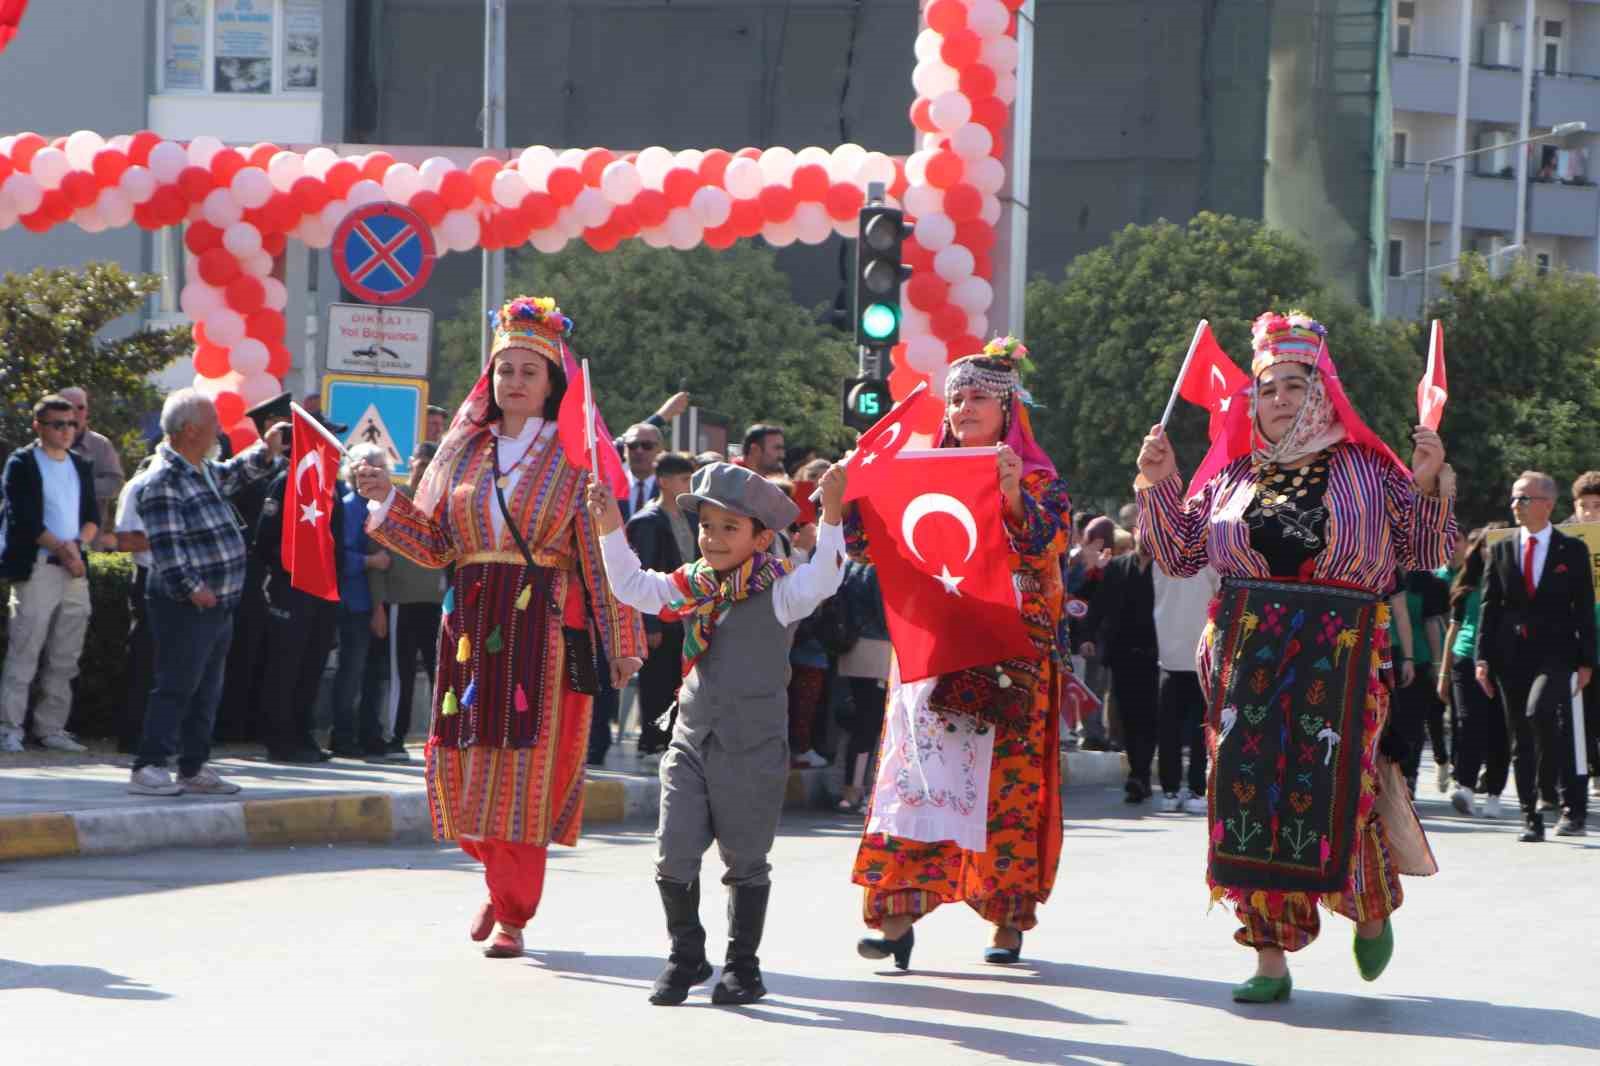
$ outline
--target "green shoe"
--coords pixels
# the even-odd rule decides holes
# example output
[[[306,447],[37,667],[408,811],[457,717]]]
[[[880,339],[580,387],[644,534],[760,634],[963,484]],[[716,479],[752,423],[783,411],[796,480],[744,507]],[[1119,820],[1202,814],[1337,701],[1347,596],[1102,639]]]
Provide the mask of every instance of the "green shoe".
[[[1391,920],[1385,918],[1381,934],[1372,938],[1363,938],[1358,935],[1354,937],[1353,948],[1357,967],[1363,979],[1369,982],[1374,981],[1383,973],[1392,958],[1394,947],[1394,937]]]
[[[1231,997],[1235,1002],[1248,1003],[1268,1003],[1289,1000],[1292,988],[1292,978],[1288,973],[1281,978],[1257,976],[1233,988]]]

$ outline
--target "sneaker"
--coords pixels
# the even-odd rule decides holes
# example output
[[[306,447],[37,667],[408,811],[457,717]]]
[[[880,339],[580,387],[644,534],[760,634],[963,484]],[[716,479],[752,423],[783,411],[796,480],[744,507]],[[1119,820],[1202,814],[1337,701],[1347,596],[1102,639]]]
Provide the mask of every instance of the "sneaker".
[[[352,744],[333,744],[332,749],[333,758],[364,760],[367,756],[367,752],[360,745]]]
[[[1568,816],[1562,818],[1554,834],[1561,837],[1583,837],[1587,835],[1585,822]]]
[[[152,765],[147,765],[132,772],[128,787],[128,793],[136,795],[165,796],[181,795],[184,790],[182,784],[175,783],[169,771],[164,768]]]
[[[1203,815],[1208,814],[1208,806],[1204,795],[1195,794],[1191,790],[1185,789],[1180,791],[1180,809],[1183,813]]]
[[[1167,792],[1157,801],[1156,810],[1161,813],[1178,813],[1181,808],[1179,794]]]
[[[795,763],[801,767],[817,769],[828,766],[828,760],[814,750],[809,750],[794,758]]]
[[[1482,813],[1484,818],[1493,819],[1500,819],[1503,815],[1501,797],[1497,795],[1489,795],[1484,801]]]
[[[177,778],[183,791],[193,794],[218,795],[230,795],[240,792],[240,786],[223,779],[209,767],[203,767],[193,776]]]
[[[24,749],[23,739],[21,735],[9,732],[0,735],[0,753],[15,754],[22,753]]]
[[[1451,772],[1451,765],[1448,761],[1438,763],[1436,767],[1437,781],[1437,788],[1440,793],[1446,793],[1450,791]]]
[[[411,761],[411,757],[402,738],[397,738],[388,742],[385,748],[384,755],[385,760],[390,762],[407,763]]]
[[[1451,805],[1459,813],[1468,817],[1476,815],[1473,792],[1464,786],[1458,786],[1451,794],[1450,799]]]
[[[86,746],[80,743],[69,733],[63,732],[39,738],[39,743],[46,749],[60,752],[77,753],[82,753],[88,750]]]

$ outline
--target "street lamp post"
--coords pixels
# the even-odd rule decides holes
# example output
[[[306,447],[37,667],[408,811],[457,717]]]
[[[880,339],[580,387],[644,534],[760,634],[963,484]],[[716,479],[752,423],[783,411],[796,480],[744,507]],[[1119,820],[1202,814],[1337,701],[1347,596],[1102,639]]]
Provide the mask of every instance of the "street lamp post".
[[[1549,132],[1511,142],[1487,146],[1461,153],[1439,157],[1426,161],[1424,165],[1424,230],[1422,280],[1422,294],[1419,316],[1425,316],[1427,312],[1431,250],[1431,170],[1436,165],[1461,160],[1486,152],[1559,138],[1586,131],[1587,125],[1583,120],[1557,124]],[[1464,210],[1464,204],[1455,204],[1455,211]]]

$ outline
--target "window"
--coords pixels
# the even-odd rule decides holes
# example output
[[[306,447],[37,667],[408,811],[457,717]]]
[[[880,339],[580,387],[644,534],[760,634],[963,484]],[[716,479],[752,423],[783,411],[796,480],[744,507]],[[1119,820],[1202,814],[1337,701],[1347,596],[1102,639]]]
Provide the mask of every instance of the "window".
[[[1550,274],[1551,262],[1551,256],[1547,253],[1538,253],[1535,258],[1537,273],[1540,277]]]
[[[1400,277],[1404,271],[1404,242],[1400,239],[1390,239],[1388,243],[1388,277]]]
[[[1406,166],[1407,160],[1408,132],[1397,130],[1393,132],[1392,165],[1396,168],[1402,168]]]
[[[1415,17],[1415,3],[1402,0],[1396,6],[1395,46],[1394,50],[1396,55],[1407,56],[1412,52],[1412,40]]]
[[[162,92],[271,95],[269,94],[318,92],[321,86],[322,0],[162,0]]]
[[[1544,75],[1554,76],[1561,70],[1560,49],[1563,27],[1562,21],[1547,18],[1543,23],[1543,39],[1542,50]]]

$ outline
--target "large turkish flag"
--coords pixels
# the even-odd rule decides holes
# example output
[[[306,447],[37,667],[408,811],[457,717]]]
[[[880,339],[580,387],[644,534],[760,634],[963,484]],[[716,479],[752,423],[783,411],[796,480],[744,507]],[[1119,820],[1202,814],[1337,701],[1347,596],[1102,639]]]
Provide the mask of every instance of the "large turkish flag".
[[[324,600],[339,600],[331,524],[332,508],[338,505],[333,495],[340,459],[338,447],[317,423],[296,406],[292,407],[292,449],[282,509],[281,559],[294,587]]]
[[[1003,523],[995,449],[900,450],[883,462],[884,473],[871,494],[857,502],[872,549],[901,680],[908,682],[1036,653],[1022,621],[1012,570],[1014,556]]]

